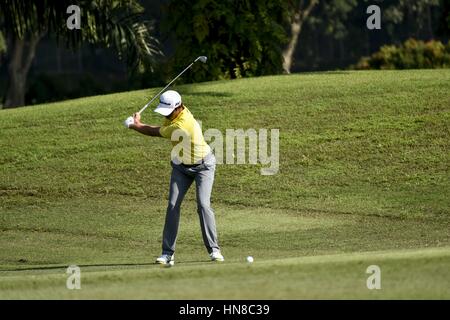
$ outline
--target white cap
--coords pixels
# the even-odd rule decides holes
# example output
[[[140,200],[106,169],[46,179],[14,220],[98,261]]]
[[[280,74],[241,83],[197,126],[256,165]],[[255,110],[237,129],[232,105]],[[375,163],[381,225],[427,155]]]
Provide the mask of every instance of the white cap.
[[[168,116],[172,113],[174,109],[181,105],[181,97],[179,93],[173,90],[169,90],[165,92],[160,96],[160,102],[156,109],[154,111],[164,116]]]

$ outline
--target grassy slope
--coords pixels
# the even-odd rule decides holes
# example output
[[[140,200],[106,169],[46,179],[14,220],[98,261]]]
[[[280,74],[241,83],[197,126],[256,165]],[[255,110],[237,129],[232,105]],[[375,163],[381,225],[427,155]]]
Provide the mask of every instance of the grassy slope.
[[[282,76],[178,86],[186,103],[206,128],[280,128],[280,174],[273,176],[260,176],[258,166],[224,165],[218,167],[213,199],[216,209],[221,242],[228,262],[221,266],[203,265],[206,257],[202,246],[192,189],[184,203],[178,247],[176,268],[164,270],[147,265],[158,254],[169,173],[168,157],[170,146],[167,141],[140,136],[121,127],[121,122],[157,90],[131,92],[0,112],[0,271],[0,297],[72,297],[65,287],[64,269],[51,269],[72,264],[84,265],[86,287],[73,297],[146,297],[152,298],[251,297],[283,298],[374,297],[450,297],[441,285],[449,280],[449,179],[450,70],[425,71],[354,72]],[[375,295],[364,288],[367,263],[385,265],[393,282],[383,281],[383,289]],[[148,283],[140,280],[141,275],[154,280],[155,289],[170,282],[173,287],[196,284],[211,289],[187,291],[186,295],[158,290],[146,290]],[[242,261],[250,253],[258,261],[249,269]],[[409,278],[405,274],[413,259],[418,276]],[[249,290],[236,289],[243,278],[255,285]],[[159,123],[161,119],[149,112],[144,115],[145,122]],[[334,270],[338,270],[338,282],[327,282]],[[390,254],[374,253],[375,260],[362,253],[382,250]],[[221,286],[226,287],[221,293],[213,289]],[[210,267],[211,276],[201,272]],[[417,249],[405,255],[405,249]]]

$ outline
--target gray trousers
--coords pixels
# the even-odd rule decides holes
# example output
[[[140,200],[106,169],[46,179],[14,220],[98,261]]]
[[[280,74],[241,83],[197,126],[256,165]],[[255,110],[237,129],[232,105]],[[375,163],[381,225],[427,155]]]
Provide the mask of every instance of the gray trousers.
[[[172,170],[170,185],[169,198],[163,233],[162,250],[163,254],[173,255],[175,249],[180,217],[180,209],[183,198],[194,180],[196,185],[197,211],[199,215],[201,228],[204,244],[209,254],[220,249],[218,243],[214,212],[213,211],[210,204],[210,199],[214,178],[216,162],[215,158],[212,153],[205,157],[204,162],[194,167],[189,167],[171,162]]]

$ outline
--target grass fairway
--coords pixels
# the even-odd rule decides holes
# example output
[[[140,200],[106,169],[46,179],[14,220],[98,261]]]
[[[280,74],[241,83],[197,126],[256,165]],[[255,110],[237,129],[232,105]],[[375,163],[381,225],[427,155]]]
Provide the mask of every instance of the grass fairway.
[[[280,171],[274,176],[261,176],[261,165],[218,165],[213,195],[220,241],[226,260],[223,264],[210,263],[203,247],[195,204],[195,189],[190,190],[183,204],[175,267],[163,268],[151,264],[159,253],[170,171],[170,144],[163,139],[149,138],[123,128],[122,121],[146,102],[158,89],[146,90],[80,99],[0,112],[0,298],[57,298],[242,299],[309,299],[331,298],[370,299],[450,299],[450,180],[450,70],[339,72],[267,77],[176,86],[186,104],[205,128],[280,129]],[[67,290],[65,268],[72,264],[81,266],[82,290]],[[377,264],[381,269],[381,290],[368,290],[366,268]],[[162,119],[148,111],[143,116],[143,122],[158,124]],[[249,254],[256,259],[251,266],[244,261]]]

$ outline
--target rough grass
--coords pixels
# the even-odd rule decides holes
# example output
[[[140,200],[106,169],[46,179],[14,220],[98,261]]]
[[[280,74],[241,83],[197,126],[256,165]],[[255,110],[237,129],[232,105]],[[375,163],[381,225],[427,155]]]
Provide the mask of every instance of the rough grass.
[[[150,264],[159,252],[170,170],[169,160],[170,144],[165,140],[140,136],[121,127],[123,119],[141,107],[158,89],[146,90],[94,97],[0,112],[0,298],[378,298],[450,298],[443,285],[449,282],[450,222],[449,212],[450,114],[450,70],[341,72],[269,77],[178,86],[184,100],[205,128],[280,129],[280,172],[273,176],[260,176],[260,165],[218,165],[213,196],[221,242],[227,262],[222,265],[211,265],[202,246],[193,189],[184,202],[175,268],[158,269]],[[65,288],[65,268],[70,264],[82,265],[83,289],[74,293]],[[384,289],[376,292],[367,290],[365,269],[371,264],[381,265]],[[160,124],[161,119],[147,111],[143,121]],[[244,262],[247,255],[254,256],[256,262],[250,267]],[[245,280],[250,285],[244,289],[240,284]],[[190,288],[181,293],[180,286]]]

